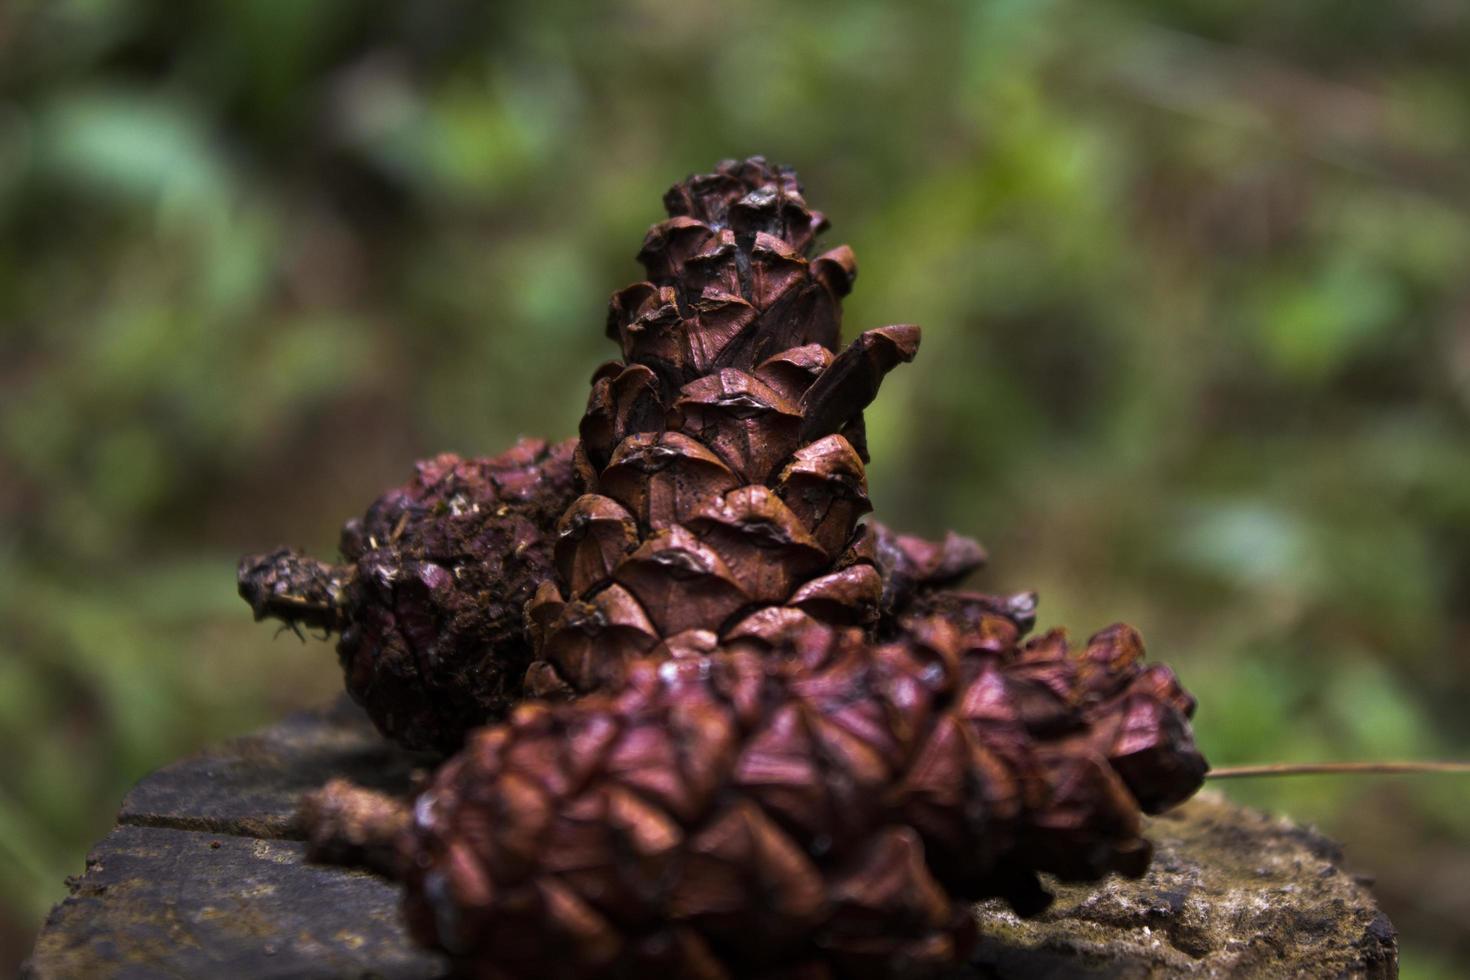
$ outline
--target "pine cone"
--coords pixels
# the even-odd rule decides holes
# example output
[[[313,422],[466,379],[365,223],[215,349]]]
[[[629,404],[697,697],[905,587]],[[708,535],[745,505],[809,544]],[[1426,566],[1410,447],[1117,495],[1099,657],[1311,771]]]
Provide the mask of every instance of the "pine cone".
[[[533,655],[524,628],[524,607],[539,582],[554,575],[549,530],[574,496],[573,441],[551,446],[539,440],[523,440],[500,457],[466,460],[449,453],[418,464],[414,479],[377,499],[362,519],[348,522],[341,536],[342,565],[328,565],[284,549],[242,560],[238,586],[259,619],[271,616],[289,623],[341,633],[338,649],[349,693],[366,709],[381,731],[408,747],[453,751],[470,729],[501,718],[521,698],[522,680]]]
[[[1206,767],[1188,736],[1193,703],[1164,666],[1141,668],[1138,636],[1125,626],[1103,631],[1078,655],[1054,632],[1017,648],[1021,626],[986,597],[949,596],[938,611],[905,616],[900,637],[875,646],[858,629],[827,626],[795,609],[764,610],[728,628],[723,646],[706,630],[681,633],[656,656],[628,663],[621,690],[563,705],[525,704],[503,725],[475,735],[418,800],[413,831],[403,841],[409,921],[417,939],[447,950],[464,976],[723,976],[772,974],[885,976],[934,974],[962,960],[973,936],[969,902],[998,894],[1029,914],[1047,902],[1037,871],[1073,881],[1144,872],[1151,851],[1140,832],[1139,806],[1156,812],[1195,791]]]
[[[873,531],[857,523],[870,508],[866,490],[861,412],[890,368],[915,356],[919,329],[900,325],[870,331],[836,354],[841,302],[856,272],[852,252],[843,245],[809,261],[806,253],[827,220],[807,207],[793,172],[753,158],[677,184],[664,198],[670,218],[650,229],[639,257],[650,277],[613,295],[607,332],[621,343],[625,359],[597,371],[576,454],[588,492],[573,503],[557,524],[556,560],[561,579],[543,582],[528,612],[539,658],[526,678],[529,695],[567,698],[620,683],[626,666],[685,629],[720,630],[758,609],[788,607],[835,624],[875,625],[886,597]],[[920,575],[961,574],[980,557],[976,546],[941,556],[911,556],[894,547],[887,557]],[[890,602],[917,584],[895,581]]]

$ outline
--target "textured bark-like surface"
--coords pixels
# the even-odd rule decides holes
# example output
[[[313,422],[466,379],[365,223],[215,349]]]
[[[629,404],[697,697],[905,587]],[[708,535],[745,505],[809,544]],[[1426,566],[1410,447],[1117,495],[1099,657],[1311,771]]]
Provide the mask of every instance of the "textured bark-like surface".
[[[413,945],[399,915],[401,890],[370,874],[304,863],[305,848],[291,815],[299,789],[341,775],[403,795],[421,758],[384,744],[358,709],[342,706],[293,719],[166,768],[143,780],[129,797],[115,831],[95,847],[72,893],[49,917],[26,973],[37,980],[179,976],[426,979],[443,975],[449,961]],[[1238,807],[1208,793],[1149,823],[1156,858],[1144,878],[1083,886],[1058,885],[1054,907],[1034,919],[1019,920],[1000,902],[983,903],[975,910],[980,942],[972,962],[955,976],[1027,978],[1210,976],[1393,977],[1397,967],[1393,929],[1360,881],[1344,870],[1337,846],[1309,830]]]

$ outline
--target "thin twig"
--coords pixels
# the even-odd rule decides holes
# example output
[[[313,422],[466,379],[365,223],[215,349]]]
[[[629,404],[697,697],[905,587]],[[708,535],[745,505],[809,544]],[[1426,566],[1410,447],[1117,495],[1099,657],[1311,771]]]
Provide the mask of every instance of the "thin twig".
[[[1206,778],[1215,779],[1244,778],[1262,776],[1309,775],[1318,774],[1404,774],[1411,773],[1470,774],[1470,762],[1397,762],[1284,763],[1222,767],[1209,770]]]

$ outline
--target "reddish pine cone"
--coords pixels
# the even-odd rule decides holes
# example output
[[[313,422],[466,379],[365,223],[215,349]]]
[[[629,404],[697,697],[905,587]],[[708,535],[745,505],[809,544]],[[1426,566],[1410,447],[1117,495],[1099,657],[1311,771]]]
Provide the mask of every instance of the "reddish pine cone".
[[[761,608],[792,608],[829,623],[875,626],[887,600],[898,603],[920,582],[904,579],[886,596],[874,532],[857,524],[871,507],[867,496],[861,414],[889,370],[915,356],[919,328],[903,324],[866,332],[838,354],[840,303],[856,273],[852,252],[844,246],[808,259],[814,237],[827,221],[807,206],[793,172],[755,157],[679,183],[665,197],[669,218],[651,228],[639,257],[649,277],[613,295],[608,333],[620,342],[625,359],[598,370],[583,420],[578,460],[587,489],[558,522],[556,556],[560,579],[543,583],[528,613],[539,659],[527,679],[528,694],[564,698],[620,684],[625,666],[685,629],[721,630]],[[910,556],[891,548],[885,557],[936,580],[974,567],[981,555],[975,545],[943,556]]]
[[[453,751],[470,729],[502,717],[521,697],[522,681],[532,655],[523,622],[524,607],[539,583],[555,575],[548,531],[574,496],[573,440],[552,447],[540,440],[523,440],[499,457],[466,460],[448,453],[417,464],[415,478],[377,499],[362,519],[348,522],[341,537],[342,565],[332,566],[283,550],[242,560],[238,586],[259,619],[272,615],[289,623],[341,632],[338,648],[348,690],[384,734],[408,747]]]
[[[962,961],[971,943],[971,901],[1001,895],[1026,914],[1045,906],[1038,871],[1077,881],[1144,871],[1151,851],[1140,833],[1140,812],[1176,804],[1197,789],[1206,766],[1191,742],[1187,719],[1194,705],[1164,666],[1141,667],[1138,637],[1128,627],[1113,627],[1073,654],[1057,632],[1016,648],[1019,627],[997,599],[951,596],[935,612],[907,617],[901,636],[880,645],[791,609],[767,610],[730,629],[722,647],[707,630],[675,636],[655,657],[631,663],[622,690],[562,705],[524,704],[504,724],[475,735],[418,800],[405,854],[408,918],[417,939],[448,951],[461,975],[500,978],[772,975],[931,975]]]

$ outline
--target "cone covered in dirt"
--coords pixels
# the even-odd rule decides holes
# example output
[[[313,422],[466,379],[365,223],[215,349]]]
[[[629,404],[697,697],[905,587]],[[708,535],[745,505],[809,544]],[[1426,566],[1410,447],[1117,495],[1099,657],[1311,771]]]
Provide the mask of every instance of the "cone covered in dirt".
[[[497,457],[469,459],[446,453],[418,464],[412,480],[383,494],[361,519],[349,520],[341,535],[342,562],[334,566],[285,549],[242,559],[238,586],[259,619],[272,617],[296,627],[339,633],[338,652],[347,689],[385,734],[409,748],[453,751],[470,729],[501,718],[522,697],[522,681],[533,652],[524,628],[524,607],[541,581],[554,574],[551,553],[554,523],[575,495],[572,441],[553,446],[539,440],[524,440]]]

